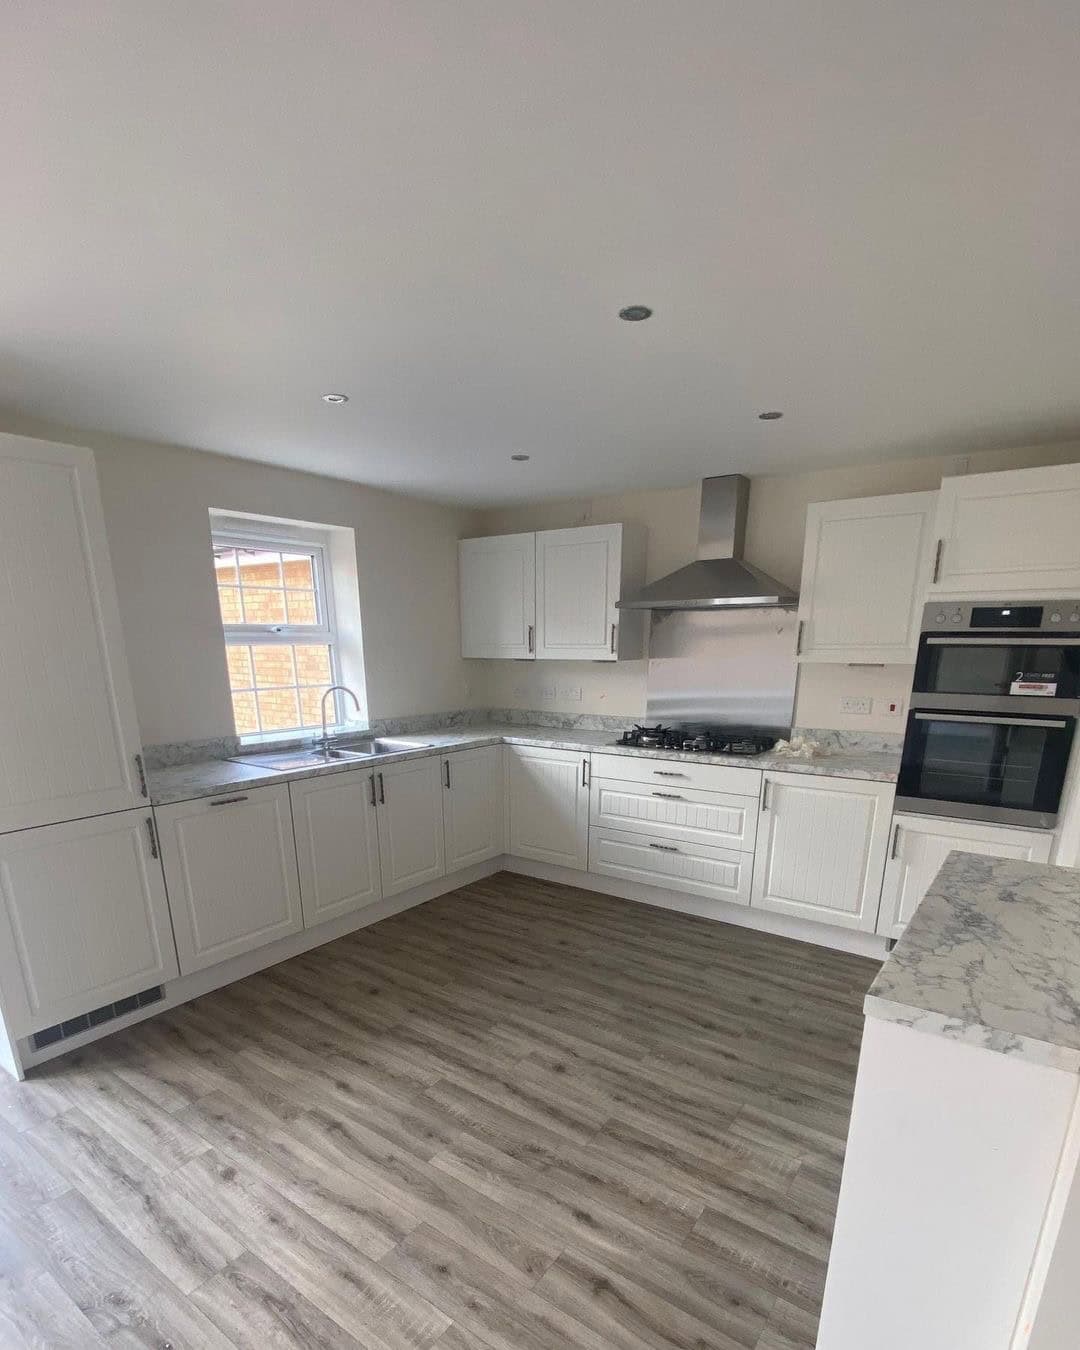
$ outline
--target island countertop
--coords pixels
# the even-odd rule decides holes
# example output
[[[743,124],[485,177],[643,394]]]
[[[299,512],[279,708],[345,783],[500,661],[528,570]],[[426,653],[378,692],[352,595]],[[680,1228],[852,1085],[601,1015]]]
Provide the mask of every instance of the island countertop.
[[[864,999],[865,1015],[1023,1058],[1046,1066],[1080,1072],[1080,869],[952,852],[947,859]]]

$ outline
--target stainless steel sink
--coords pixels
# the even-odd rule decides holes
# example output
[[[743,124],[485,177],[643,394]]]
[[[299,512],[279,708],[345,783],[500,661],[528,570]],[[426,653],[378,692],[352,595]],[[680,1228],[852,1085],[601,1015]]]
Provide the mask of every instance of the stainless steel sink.
[[[264,754],[236,756],[235,762],[256,767],[262,767],[284,771],[301,770],[325,765],[366,760],[373,758],[373,753],[349,749],[295,749]]]

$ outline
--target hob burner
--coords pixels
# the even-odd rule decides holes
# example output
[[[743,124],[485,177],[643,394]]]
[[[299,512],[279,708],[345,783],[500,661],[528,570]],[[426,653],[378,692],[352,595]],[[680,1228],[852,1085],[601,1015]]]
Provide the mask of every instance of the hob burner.
[[[751,756],[767,752],[776,744],[776,738],[753,730],[718,726],[668,726],[658,724],[651,726],[636,725],[621,734],[616,744],[646,749],[670,750],[684,752]]]

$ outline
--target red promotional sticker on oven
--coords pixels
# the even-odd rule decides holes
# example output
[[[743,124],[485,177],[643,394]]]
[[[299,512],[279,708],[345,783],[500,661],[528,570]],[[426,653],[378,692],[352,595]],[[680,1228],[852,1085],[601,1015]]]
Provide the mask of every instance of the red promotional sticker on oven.
[[[1057,691],[1057,680],[1053,672],[1043,673],[1021,672],[1016,674],[1010,686],[1010,695],[1054,697]]]

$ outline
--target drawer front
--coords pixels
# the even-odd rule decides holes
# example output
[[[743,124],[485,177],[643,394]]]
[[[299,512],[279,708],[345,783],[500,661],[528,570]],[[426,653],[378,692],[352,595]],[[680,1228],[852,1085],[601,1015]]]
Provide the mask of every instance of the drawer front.
[[[749,906],[750,900],[753,854],[710,847],[694,843],[671,844],[665,839],[651,839],[647,836],[595,828],[591,830],[589,871]]]
[[[711,791],[758,797],[760,790],[761,770],[695,762],[691,760],[668,760],[647,755],[637,756],[593,753],[592,770],[594,777],[650,784],[690,787]]]
[[[738,851],[753,851],[758,815],[758,797],[706,791],[681,785],[637,784],[593,776],[591,788],[591,826],[609,830],[648,834],[656,838],[679,840]]]

